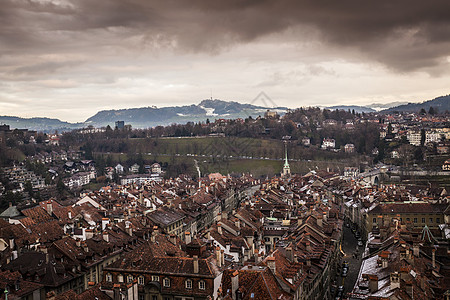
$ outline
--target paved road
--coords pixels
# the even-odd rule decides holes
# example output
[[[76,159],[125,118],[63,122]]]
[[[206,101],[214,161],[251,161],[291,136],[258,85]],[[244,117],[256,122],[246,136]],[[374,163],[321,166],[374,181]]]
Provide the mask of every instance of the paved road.
[[[348,275],[345,277],[338,276],[337,285],[344,285],[344,293],[351,292],[353,288],[358,276],[361,263],[361,255],[363,248],[357,246],[357,240],[350,228],[344,227],[344,234],[342,246],[342,249],[345,254],[341,260],[349,262],[349,268]],[[359,248],[357,257],[355,258],[352,256],[357,248]]]

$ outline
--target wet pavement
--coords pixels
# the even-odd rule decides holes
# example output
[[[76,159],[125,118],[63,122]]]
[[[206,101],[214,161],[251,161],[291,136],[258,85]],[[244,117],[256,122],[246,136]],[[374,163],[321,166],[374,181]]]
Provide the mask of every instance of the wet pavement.
[[[348,273],[346,277],[341,277],[342,271],[337,278],[336,283],[337,286],[344,285],[344,294],[352,291],[358,276],[362,260],[361,261],[361,257],[364,247],[357,247],[357,239],[351,229],[352,228],[347,228],[344,224],[344,232],[342,246],[342,251],[346,254],[343,257],[341,263],[346,260],[349,264],[349,268]],[[358,253],[355,255],[353,254]]]

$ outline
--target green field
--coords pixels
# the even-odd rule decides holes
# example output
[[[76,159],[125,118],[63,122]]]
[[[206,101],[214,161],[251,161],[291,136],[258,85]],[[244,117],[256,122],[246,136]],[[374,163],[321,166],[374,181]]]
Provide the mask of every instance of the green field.
[[[131,164],[135,161],[143,161],[147,164],[154,162],[159,162],[165,166],[170,176],[174,176],[178,173],[187,173],[193,176],[197,176],[197,171],[194,166],[196,160],[202,174],[217,172],[224,174],[233,173],[251,173],[255,176],[271,176],[280,173],[283,165],[284,147],[282,141],[265,139],[219,137],[202,137],[200,138],[164,138],[132,139],[128,140],[129,148],[127,153],[95,153],[104,157],[110,156],[115,163],[120,162],[126,165]],[[346,166],[358,166],[361,158],[357,155],[318,150],[317,148],[306,148],[292,141],[288,146],[288,154],[292,172],[304,174],[312,169],[331,169],[339,172]]]

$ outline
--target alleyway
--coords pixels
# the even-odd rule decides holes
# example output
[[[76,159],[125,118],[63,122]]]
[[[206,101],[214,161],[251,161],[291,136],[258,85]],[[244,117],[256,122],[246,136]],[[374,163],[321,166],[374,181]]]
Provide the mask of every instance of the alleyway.
[[[347,228],[344,224],[344,234],[342,246],[342,249],[345,254],[342,259],[342,262],[346,260],[349,264],[349,268],[348,273],[346,277],[338,276],[337,285],[344,285],[344,293],[351,292],[353,288],[358,276],[361,263],[361,255],[363,247],[357,247],[357,239],[350,228]],[[358,253],[356,258],[352,255],[357,251]]]

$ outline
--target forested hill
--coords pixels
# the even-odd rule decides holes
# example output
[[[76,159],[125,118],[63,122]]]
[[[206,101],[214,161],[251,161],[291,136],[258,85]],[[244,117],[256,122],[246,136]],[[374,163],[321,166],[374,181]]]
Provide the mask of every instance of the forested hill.
[[[450,95],[442,96],[431,100],[420,103],[410,103],[390,108],[382,111],[384,113],[390,113],[395,111],[402,112],[412,112],[419,113],[423,109],[428,112],[430,110],[431,106],[436,113],[445,113],[446,111],[450,111]]]
[[[232,101],[215,100],[203,100],[198,105],[194,105],[156,108],[155,106],[149,107],[101,111],[85,121],[86,125],[103,126],[114,124],[115,121],[122,120],[134,127],[148,127],[160,125],[168,125],[174,123],[180,124],[190,122],[206,121],[206,119],[213,119],[224,118],[228,119],[245,118],[250,116],[255,117],[262,115],[269,108],[260,106],[256,106],[251,104],[243,104]],[[270,108],[272,110],[277,110],[279,114],[283,114],[287,111],[287,107]]]

